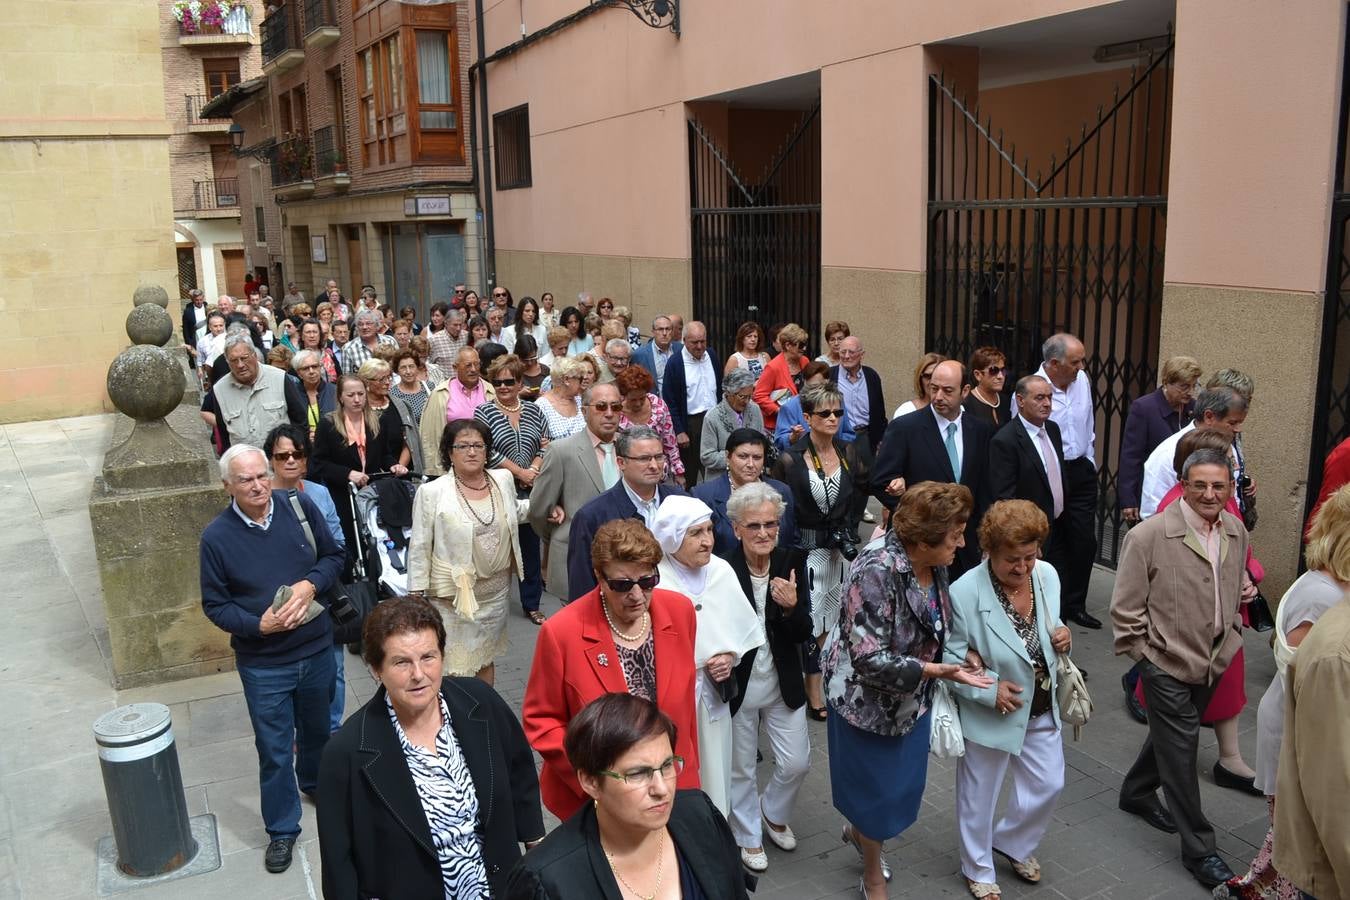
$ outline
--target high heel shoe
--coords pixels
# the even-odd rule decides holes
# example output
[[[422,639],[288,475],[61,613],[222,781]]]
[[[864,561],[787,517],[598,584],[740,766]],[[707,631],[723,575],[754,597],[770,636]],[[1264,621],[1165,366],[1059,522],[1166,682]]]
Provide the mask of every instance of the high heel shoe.
[[[846,825],[842,828],[841,837],[841,841],[847,844],[851,844],[857,852],[860,858],[863,858],[862,848],[853,835],[850,826]],[[889,883],[892,879],[892,871],[884,856],[881,857],[880,864],[884,880]],[[864,898],[866,895],[864,887],[863,892]],[[860,886],[863,884],[860,880]]]

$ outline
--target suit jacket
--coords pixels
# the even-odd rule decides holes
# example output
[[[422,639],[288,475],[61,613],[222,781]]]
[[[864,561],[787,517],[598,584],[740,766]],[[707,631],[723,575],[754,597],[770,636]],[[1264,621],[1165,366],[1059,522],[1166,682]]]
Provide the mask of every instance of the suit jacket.
[[[662,397],[671,413],[675,434],[687,433],[688,400],[686,376],[683,353],[673,354],[667,365],[662,384]],[[715,380],[715,390],[714,405],[709,411],[722,399],[722,363],[715,352],[710,348],[705,351],[705,358],[710,360]],[[699,440],[700,435],[690,435],[691,442]]]
[[[984,661],[986,673],[995,683],[986,688],[976,688],[949,681],[948,686],[957,696],[960,721],[966,741],[1016,755],[1020,754],[1029,722],[1035,679],[1035,666],[995,592],[988,565],[979,565],[951,584],[952,616],[944,649],[944,662],[962,664],[969,649],[975,649]],[[1060,625],[1060,579],[1053,565],[1038,559],[1032,572],[1037,629],[1050,682],[1051,710],[1058,725],[1059,717],[1056,696],[1057,674],[1056,655],[1049,637]],[[1021,707],[1004,715],[995,708],[999,680],[1007,680],[1022,686]]]
[[[601,525],[613,520],[640,517],[626,490],[622,478],[613,486],[584,504],[573,518],[567,553],[567,594],[558,594],[567,597],[569,601],[577,599],[596,587],[591,558],[591,546],[595,533]],[[672,495],[685,495],[685,491],[675,484],[662,484],[657,487],[657,503]]]
[[[1179,431],[1183,423],[1192,419],[1193,403],[1179,417],[1167,401],[1163,389],[1159,389],[1135,400],[1130,406],[1124,425],[1119,456],[1117,495],[1117,506],[1122,509],[1136,508],[1140,507],[1144,465],[1152,451],[1163,441]]]
[[[567,724],[586,705],[603,694],[628,692],[614,640],[602,608],[598,588],[549,617],[539,631],[522,707],[522,721],[529,743],[544,761],[540,782],[544,805],[560,819],[567,819],[587,802],[562,746]],[[649,610],[654,646],[658,706],[676,723],[678,731],[675,753],[685,758],[685,768],[678,781],[679,788],[699,788],[694,651],[696,620],[692,602],[681,593],[655,588]]]
[[[664,377],[664,370],[658,373],[653,340],[649,340],[631,354],[631,363],[639,365],[646,369],[658,382]],[[673,341],[671,347],[672,355],[678,355],[683,348],[683,343],[679,341]]]
[[[1239,611],[1243,569],[1247,558],[1248,534],[1240,519],[1227,512],[1221,512],[1219,525],[1227,536],[1227,546],[1220,566],[1221,627],[1218,642],[1212,637],[1214,617],[1212,571],[1208,558],[1190,533],[1179,501],[1131,529],[1126,535],[1117,569],[1110,610],[1113,625],[1115,653],[1136,659],[1146,658],[1170,675],[1187,684],[1214,684],[1242,645]]]
[[[506,900],[572,900],[576,898],[624,900],[602,846],[594,806],[586,804],[516,864],[509,876]],[[702,791],[680,790],[675,793],[668,825],[671,838],[697,880],[704,896],[718,900],[745,900],[756,879],[744,871],[740,863],[739,850],[726,821]]]
[[[190,301],[185,301],[181,313],[181,328],[183,343],[195,351],[197,338],[196,331],[196,319],[193,310],[195,305]],[[208,308],[205,304],[202,309],[206,310]]]
[[[715,541],[713,553],[724,558],[740,545],[727,514],[727,504],[732,491],[729,474],[723,474],[717,477],[701,482],[691,490],[691,494],[712,509]],[[783,498],[786,505],[780,520],[779,545],[788,548],[796,546],[796,531],[794,501],[791,490],[784,482],[768,477],[761,477],[762,481],[775,489]]]
[[[604,492],[603,478],[594,452],[590,430],[584,428],[573,435],[550,444],[545,453],[542,465],[531,491],[531,501],[527,519],[540,539],[548,543],[549,551],[546,576],[548,591],[560,597],[569,597],[568,586],[569,543],[576,513],[589,501]],[[555,525],[546,520],[553,506],[562,506],[566,516],[561,524]]]
[[[1052,525],[1059,525],[1053,511],[1053,500],[1049,480],[1036,447],[1019,416],[1008,423],[1011,427],[999,429],[991,440],[989,447],[989,503],[1009,499],[1022,499],[1037,503]],[[1045,424],[1058,463],[1061,497],[1067,497],[1067,487],[1064,481],[1064,462],[1061,436],[1058,426],[1048,419]]]
[[[328,740],[320,765],[318,826],[321,845],[323,890],[326,900],[355,900],[367,897],[430,897],[443,895],[442,875],[430,829],[386,704],[383,687]],[[440,692],[450,712],[451,726],[473,780],[479,807],[479,828],[484,862],[494,896],[504,891],[508,872],[520,856],[520,843],[539,839],[545,834],[533,756],[521,728],[509,706],[491,688],[475,678],[443,678]]]
[[[813,637],[809,583],[805,569],[805,554],[787,548],[780,540],[780,545],[771,552],[769,563],[769,577],[789,579],[795,572],[797,589],[797,603],[789,613],[766,595],[764,621],[768,651],[772,655],[783,702],[790,709],[798,709],[806,702],[800,649],[803,642]],[[743,655],[734,672],[739,690],[730,702],[730,712],[734,716],[741,707],[758,652],[765,647],[756,647]],[[754,606],[753,591],[749,568],[742,548],[738,546],[729,554],[728,561],[737,576],[746,599]]]
[[[885,404],[880,376],[873,368],[863,365],[861,369],[867,387],[869,408],[869,421],[854,423],[858,431],[867,434],[874,451],[878,448],[884,436],[889,420],[889,412]],[[842,377],[840,364],[830,368],[830,378],[838,384]]]
[[[932,409],[925,408],[890,421],[875,461],[872,474],[875,495],[892,510],[899,499],[885,493],[885,487],[894,478],[903,477],[908,487],[925,481],[950,482],[956,481],[947,453],[944,441]],[[973,494],[974,506],[966,530],[966,545],[958,551],[952,572],[958,576],[978,563],[980,555],[977,533],[979,521],[990,504],[988,484],[989,448],[994,429],[988,423],[962,415],[961,427],[963,450],[960,483],[968,487]]]

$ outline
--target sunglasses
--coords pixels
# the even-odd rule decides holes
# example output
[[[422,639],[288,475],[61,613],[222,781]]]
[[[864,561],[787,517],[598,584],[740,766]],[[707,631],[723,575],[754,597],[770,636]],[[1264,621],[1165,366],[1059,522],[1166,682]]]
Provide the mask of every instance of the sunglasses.
[[[644,592],[649,591],[659,584],[660,578],[659,571],[636,579],[612,579],[606,578],[605,582],[612,591],[621,594],[630,593],[634,586],[640,587]]]
[[[490,383],[495,387],[503,387],[514,386],[517,384],[517,380],[513,378],[509,379],[493,379]]]
[[[602,412],[620,412],[623,408],[622,402],[613,402],[609,403],[601,402],[595,402],[587,405],[596,410]]]
[[[283,451],[281,452],[275,452],[272,456],[273,460],[279,462],[285,462],[293,460],[302,460],[306,458],[306,453],[299,451]]]
[[[812,415],[823,418],[837,418],[841,417],[843,413],[843,409],[831,409],[827,410],[816,410]]]

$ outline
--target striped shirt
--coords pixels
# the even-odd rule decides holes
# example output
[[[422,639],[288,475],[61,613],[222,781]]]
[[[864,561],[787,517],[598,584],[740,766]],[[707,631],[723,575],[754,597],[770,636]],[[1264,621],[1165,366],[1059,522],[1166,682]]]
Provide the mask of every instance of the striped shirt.
[[[509,416],[492,401],[477,406],[473,417],[488,427],[491,435],[491,451],[488,461],[488,467],[500,468],[506,459],[523,468],[528,468],[541,451],[541,446],[548,438],[547,425],[542,411],[534,403],[520,402],[519,429],[513,427]]]

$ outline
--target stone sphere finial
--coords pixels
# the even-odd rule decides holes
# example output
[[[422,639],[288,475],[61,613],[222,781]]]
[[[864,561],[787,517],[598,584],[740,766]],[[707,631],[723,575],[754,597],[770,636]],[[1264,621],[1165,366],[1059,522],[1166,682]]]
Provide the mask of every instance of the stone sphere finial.
[[[134,344],[143,345],[163,346],[172,336],[173,322],[167,311],[155,303],[147,302],[136,306],[127,317],[125,326],[128,336]]]
[[[133,306],[139,306],[146,303],[153,303],[166,310],[169,303],[169,296],[167,292],[162,286],[154,284],[144,284],[137,287],[133,296]]]
[[[157,346],[137,345],[122,351],[113,361],[108,371],[106,383],[108,394],[119,411],[139,422],[148,422],[162,419],[174,410],[182,400],[186,381],[183,366],[169,351]]]

